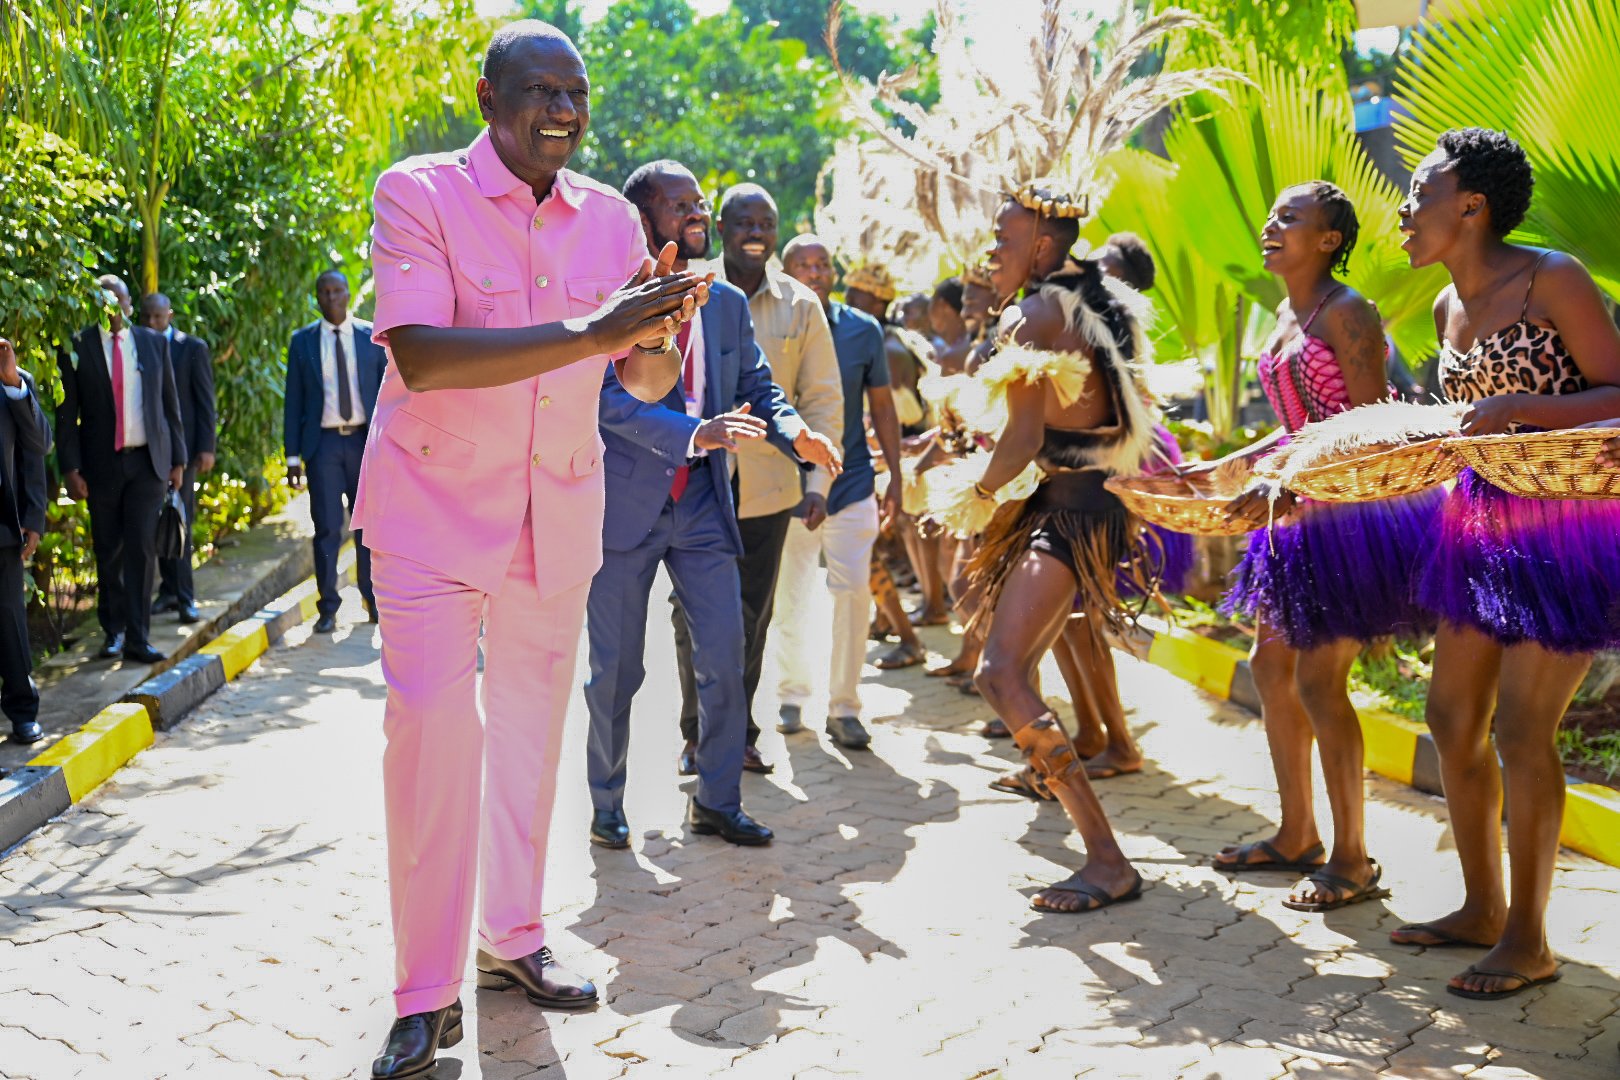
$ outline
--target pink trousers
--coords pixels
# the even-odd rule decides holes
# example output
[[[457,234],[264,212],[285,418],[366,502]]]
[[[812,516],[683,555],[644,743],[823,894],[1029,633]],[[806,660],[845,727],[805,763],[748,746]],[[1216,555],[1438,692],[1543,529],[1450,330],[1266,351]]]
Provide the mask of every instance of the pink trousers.
[[[418,562],[379,552],[373,554],[373,580],[381,621],[383,671],[388,687],[384,726],[387,743],[383,760],[392,918],[396,951],[396,1010],[400,1016],[443,1008],[457,998],[466,962],[477,874],[482,876],[480,947],[506,960],[531,954],[543,944],[542,883],[563,726],[590,582],[542,600],[536,585],[532,526],[527,522],[499,593],[485,594]],[[481,622],[485,663],[480,717],[476,667]]]

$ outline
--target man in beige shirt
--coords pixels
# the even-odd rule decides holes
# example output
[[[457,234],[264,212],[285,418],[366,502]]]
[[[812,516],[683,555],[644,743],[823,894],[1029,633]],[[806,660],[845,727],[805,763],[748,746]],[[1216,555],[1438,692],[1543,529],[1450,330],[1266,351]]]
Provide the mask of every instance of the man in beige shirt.
[[[843,436],[843,395],[838,362],[826,316],[815,293],[771,264],[778,238],[778,212],[770,193],[756,184],[738,184],[728,190],[720,203],[721,261],[707,268],[748,296],[756,338],[772,370],[773,380],[812,431],[827,440],[836,456]],[[778,571],[790,519],[797,514],[812,531],[825,520],[832,476],[825,470],[808,471],[773,448],[755,442],[739,444],[737,453],[738,489],[737,510],[744,551],[739,565],[745,629],[745,690],[749,711],[745,770],[771,772],[755,746],[760,731],[751,712],[759,681]],[[685,620],[677,608],[675,623],[682,696],[681,727],[686,742],[679,765],[683,775],[695,771],[692,757],[697,737],[697,697]]]

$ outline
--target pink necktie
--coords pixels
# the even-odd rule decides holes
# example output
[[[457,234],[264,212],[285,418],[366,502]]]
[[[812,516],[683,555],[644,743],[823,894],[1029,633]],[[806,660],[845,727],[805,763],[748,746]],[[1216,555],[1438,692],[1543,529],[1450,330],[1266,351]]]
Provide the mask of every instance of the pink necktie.
[[[123,451],[125,443],[125,413],[123,355],[121,343],[121,333],[113,333],[112,338],[112,386],[115,403],[115,422],[114,445],[116,451]]]

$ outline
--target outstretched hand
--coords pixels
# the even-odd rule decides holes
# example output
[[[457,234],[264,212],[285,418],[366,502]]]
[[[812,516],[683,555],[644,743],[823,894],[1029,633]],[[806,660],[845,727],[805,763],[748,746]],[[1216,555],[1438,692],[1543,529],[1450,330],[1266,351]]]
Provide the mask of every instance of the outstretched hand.
[[[750,405],[746,402],[735,410],[707,420],[697,430],[694,436],[694,446],[707,451],[737,449],[737,440],[749,440],[762,438],[766,431],[766,423],[761,419],[751,415]]]
[[[1258,527],[1285,516],[1295,505],[1296,499],[1292,492],[1283,489],[1274,501],[1271,497],[1271,485],[1259,482],[1231,500],[1225,507],[1226,515],[1229,519],[1240,520]]]
[[[834,479],[842,473],[842,455],[840,449],[828,438],[824,435],[806,428],[794,440],[793,449],[802,460],[825,469]]]

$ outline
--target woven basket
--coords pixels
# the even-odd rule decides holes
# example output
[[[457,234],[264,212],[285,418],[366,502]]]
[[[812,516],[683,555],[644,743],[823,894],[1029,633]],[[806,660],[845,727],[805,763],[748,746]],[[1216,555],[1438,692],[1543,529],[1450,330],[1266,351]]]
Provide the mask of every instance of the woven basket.
[[[1106,489],[1115,494],[1131,512],[1152,524],[1180,533],[1213,536],[1234,536],[1252,531],[1259,526],[1240,520],[1228,519],[1226,506],[1239,492],[1234,491],[1223,495],[1199,490],[1171,472],[1153,475],[1130,477],[1111,476],[1105,483]]]
[[[1450,453],[1441,439],[1430,439],[1405,444],[1362,447],[1343,456],[1287,475],[1285,483],[1290,490],[1312,500],[1334,502],[1365,502],[1414,494],[1454,478],[1461,470],[1463,462]]]
[[[1582,499],[1620,498],[1620,470],[1600,466],[1593,461],[1607,439],[1620,436],[1620,428],[1585,429],[1456,438],[1447,441],[1447,446],[1489,483],[1512,494],[1533,498]]]

